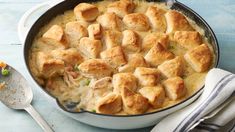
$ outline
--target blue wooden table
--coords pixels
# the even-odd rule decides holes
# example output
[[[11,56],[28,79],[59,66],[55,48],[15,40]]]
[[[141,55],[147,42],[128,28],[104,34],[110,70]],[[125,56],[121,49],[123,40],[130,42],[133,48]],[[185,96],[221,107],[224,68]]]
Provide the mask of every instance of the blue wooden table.
[[[210,24],[216,35],[218,39],[221,50],[221,55],[220,60],[219,67],[232,72],[235,73],[235,9],[235,1],[231,0],[210,0],[179,0],[183,3],[190,7],[197,12]],[[46,1],[47,0],[0,0],[0,60],[2,60],[13,66],[18,70],[29,80],[29,76],[26,72],[26,68],[24,67],[23,60],[22,45],[18,38],[17,33],[17,25],[20,18],[24,13],[26,11],[39,3]],[[73,132],[77,131],[82,132],[88,132],[92,131],[99,132],[103,132],[117,131],[98,128],[83,124],[68,117],[64,115],[52,107],[49,103],[44,97],[43,93],[35,88],[32,84],[34,95],[33,105],[49,123],[55,131],[62,132]],[[40,132],[41,130],[39,126],[31,118],[26,112],[22,111],[15,111],[7,108],[0,103],[0,132]],[[142,129],[134,130],[128,130],[131,131],[150,131],[152,127]]]

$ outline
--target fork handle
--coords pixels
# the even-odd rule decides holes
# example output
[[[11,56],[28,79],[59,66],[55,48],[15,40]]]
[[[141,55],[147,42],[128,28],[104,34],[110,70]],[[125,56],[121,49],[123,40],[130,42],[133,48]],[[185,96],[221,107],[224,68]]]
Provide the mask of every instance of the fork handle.
[[[25,108],[25,109],[33,118],[40,126],[43,130],[45,132],[55,132],[53,130],[49,125],[42,117],[34,108],[32,105],[29,105],[29,106]]]

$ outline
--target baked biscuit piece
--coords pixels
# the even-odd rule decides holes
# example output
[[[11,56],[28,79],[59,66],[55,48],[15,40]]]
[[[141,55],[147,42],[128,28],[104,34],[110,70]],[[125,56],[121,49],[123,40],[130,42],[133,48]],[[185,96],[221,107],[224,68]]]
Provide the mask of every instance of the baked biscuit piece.
[[[210,66],[212,62],[212,54],[209,48],[206,44],[203,44],[195,48],[190,51],[187,52],[184,56],[185,60],[190,64],[195,71],[199,72],[203,72],[207,70]]]
[[[183,61],[181,57],[177,57],[171,60],[168,60],[164,62],[160,65],[158,67],[159,71],[165,76],[169,78],[172,77],[178,76],[182,76],[183,72]]]
[[[47,38],[53,39],[57,41],[62,41],[62,40],[64,36],[64,32],[62,27],[58,25],[54,25],[52,26],[44,33],[42,37]]]
[[[172,100],[176,100],[186,95],[187,91],[187,90],[184,85],[184,80],[182,78],[178,77],[172,77],[174,78],[170,78],[164,81],[163,84],[164,85],[167,97],[168,97]]]
[[[122,41],[122,33],[118,31],[114,30],[107,30],[104,32],[104,36],[103,38],[104,42],[106,45],[106,46],[108,49],[121,45]]]
[[[101,15],[97,18],[97,22],[101,24],[101,26],[105,29],[114,30],[118,30],[119,32],[122,28],[122,23],[121,19],[114,13],[113,12],[109,13],[105,13],[102,15]]]
[[[133,30],[143,31],[147,31],[148,30],[150,26],[149,25],[148,19],[144,14],[140,13],[134,13],[126,15],[123,19],[124,24],[129,28]]]
[[[69,48],[71,49],[63,50],[55,50],[51,51],[51,53],[50,54],[54,57],[52,58],[60,59],[64,61],[66,65],[72,65],[79,64],[83,61],[83,57],[81,55],[78,51],[78,50],[74,48]]]
[[[138,78],[138,81],[141,86],[154,86],[156,85],[160,78],[160,74],[158,70],[154,68],[138,67],[137,67],[134,73],[135,77]]]
[[[128,55],[128,63],[125,65],[121,67],[119,67],[118,71],[121,72],[132,72],[134,71],[136,67],[148,67],[148,65],[145,60],[143,56],[141,54],[137,53],[136,54],[132,54]]]
[[[131,90],[127,88],[123,88],[121,94],[123,102],[123,106],[124,112],[125,112],[129,114],[141,114],[146,112],[149,107],[148,99],[147,99],[140,94],[136,93]]]
[[[122,109],[122,100],[121,96],[114,93],[109,93],[109,94],[99,100],[98,100],[97,104],[96,108],[97,107],[96,109],[98,113],[109,114],[114,114],[118,112]]]
[[[42,35],[42,39],[49,45],[60,45],[62,47],[67,48],[68,46],[68,44],[64,34],[64,31],[62,27],[58,25],[54,25],[52,26]]]
[[[65,26],[65,31],[66,37],[70,43],[71,48],[72,47],[75,47],[79,42],[79,41],[82,37],[86,37],[88,36],[88,32],[87,29],[78,22],[74,21],[75,22],[68,22]]]
[[[114,87],[113,91],[118,94],[122,94],[121,93],[124,87],[125,88],[130,89],[130,90],[135,92],[137,89],[137,80],[135,76],[131,73],[116,73],[118,74],[114,74],[113,77],[113,87]]]
[[[174,33],[176,31],[192,31],[193,29],[189,23],[185,16],[177,11],[173,10],[169,10],[165,15],[167,24],[167,28],[166,33]]]
[[[200,45],[201,43],[202,45],[202,39],[200,34],[198,33],[200,32],[194,31],[176,31],[174,34],[174,42],[175,40],[178,44],[187,49],[192,49]]]
[[[88,26],[88,28],[89,38],[96,39],[100,39],[102,36],[102,28],[100,24],[92,24]]]
[[[150,65],[155,66],[156,66],[162,63],[167,60],[174,58],[174,54],[167,50],[159,43],[156,44],[151,48],[147,54],[146,53],[145,59]]]
[[[123,30],[123,35],[122,46],[127,50],[133,52],[139,52],[141,50],[140,43],[140,39],[137,33],[131,30],[125,30],[124,32]]]
[[[113,91],[112,78],[113,77],[105,77],[103,78],[102,78],[94,82],[91,82],[90,87],[93,89],[94,97],[103,97],[107,95],[109,93]]]
[[[145,50],[148,50],[152,48],[153,46],[154,45],[158,43],[160,43],[166,50],[168,46],[168,35],[167,35],[163,33],[155,32],[157,33],[152,33],[145,36],[143,40],[142,48]]]
[[[101,58],[107,61],[112,67],[116,68],[121,66],[127,63],[125,57],[124,52],[123,52],[121,47],[119,46],[109,49],[106,50],[100,53]]]
[[[119,0],[121,1],[117,1],[112,3],[108,5],[107,12],[112,12],[116,13],[120,18],[121,16],[121,18],[130,13],[132,13],[135,7],[135,4],[131,1],[133,0]]]
[[[139,93],[143,96],[148,99],[149,103],[155,108],[158,108],[162,106],[164,102],[165,98],[165,93],[164,88],[160,85],[156,86],[148,87],[144,87],[139,90]]]
[[[145,14],[148,18],[151,24],[152,28],[156,31],[158,31],[164,33],[166,30],[166,22],[164,14],[167,12],[155,6],[149,6]]]
[[[91,4],[85,3],[81,3],[77,5],[74,9],[74,13],[77,19],[78,20],[82,20],[90,22],[90,21],[94,21],[99,14],[99,11],[97,7]]]
[[[59,42],[53,39],[47,38],[42,38],[44,37],[40,38],[36,41],[35,42],[36,44],[35,45],[37,50],[44,52],[50,52],[52,50],[60,49],[62,50],[67,48],[68,47],[67,43],[65,46],[65,43]]]
[[[80,39],[80,42],[78,47],[81,52],[85,55],[90,58],[96,58],[98,57],[100,52],[102,49],[102,45],[100,40],[96,40],[86,37],[84,37]]]
[[[50,56],[49,54],[41,52],[38,52],[36,58],[36,63],[38,67],[38,71],[40,75],[38,75],[44,78],[48,78],[58,75],[62,75],[64,72],[64,61],[59,59],[56,59]]]
[[[104,61],[100,59],[88,59],[90,60],[86,60],[78,66],[79,71],[85,76],[87,77],[96,78],[100,78],[110,76],[112,73],[112,68]]]

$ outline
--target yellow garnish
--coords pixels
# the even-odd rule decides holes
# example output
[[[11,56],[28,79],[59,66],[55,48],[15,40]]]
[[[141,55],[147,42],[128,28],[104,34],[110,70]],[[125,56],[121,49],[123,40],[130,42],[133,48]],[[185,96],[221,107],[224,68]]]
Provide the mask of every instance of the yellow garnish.
[[[1,61],[0,62],[0,66],[1,68],[5,68],[7,65],[7,64]]]

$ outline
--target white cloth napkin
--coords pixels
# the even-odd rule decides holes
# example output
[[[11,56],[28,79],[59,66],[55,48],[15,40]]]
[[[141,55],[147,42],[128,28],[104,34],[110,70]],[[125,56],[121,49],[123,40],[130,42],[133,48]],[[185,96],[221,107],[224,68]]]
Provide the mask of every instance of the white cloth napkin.
[[[215,69],[210,70],[206,78],[204,90],[201,96],[194,102],[188,106],[172,114],[171,114],[164,118],[153,128],[151,132],[187,132],[190,127],[197,121],[206,115],[211,112],[223,103],[230,97],[235,95],[235,75],[229,72],[217,68],[213,68]],[[207,121],[200,124],[201,127],[204,123],[204,130],[217,129],[219,128],[219,126],[223,126],[233,119],[235,118],[235,100],[232,100],[232,102],[214,117],[211,119]],[[211,127],[213,126],[217,126],[218,127]],[[200,128],[203,129],[203,127]]]

